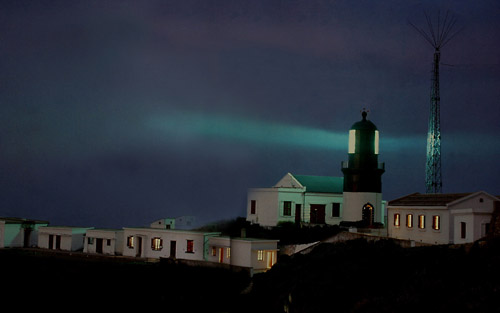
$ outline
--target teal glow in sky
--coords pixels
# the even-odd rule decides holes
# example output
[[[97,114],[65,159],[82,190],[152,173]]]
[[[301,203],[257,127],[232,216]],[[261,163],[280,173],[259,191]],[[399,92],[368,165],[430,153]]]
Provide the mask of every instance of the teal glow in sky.
[[[184,111],[179,110],[162,115],[155,115],[146,119],[145,124],[147,129],[156,133],[155,137],[169,144],[174,143],[182,145],[187,145],[209,139],[225,142],[272,147],[287,147],[300,149],[302,148],[344,152],[348,153],[349,137],[349,131],[336,131],[282,123],[271,121],[257,120],[235,115]],[[499,153],[500,149],[495,136],[480,134],[454,132],[445,134],[447,139],[444,146],[448,153],[460,153],[467,155],[478,153]],[[379,136],[382,158],[385,153],[422,153],[425,149],[426,135],[414,136],[392,136],[383,132]]]

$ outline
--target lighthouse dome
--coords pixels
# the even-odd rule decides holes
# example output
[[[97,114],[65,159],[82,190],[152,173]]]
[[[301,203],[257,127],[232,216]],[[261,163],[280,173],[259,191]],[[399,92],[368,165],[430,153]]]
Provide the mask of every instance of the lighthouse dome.
[[[364,111],[362,113],[362,120],[357,122],[352,125],[351,130],[360,130],[371,131],[375,131],[378,129],[377,128],[374,123],[366,119],[367,113],[368,112]]]

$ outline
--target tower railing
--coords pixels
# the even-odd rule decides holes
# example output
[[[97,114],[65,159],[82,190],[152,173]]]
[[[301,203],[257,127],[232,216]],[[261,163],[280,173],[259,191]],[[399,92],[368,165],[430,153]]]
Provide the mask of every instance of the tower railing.
[[[385,163],[383,162],[379,162],[381,163],[377,163],[377,166],[373,169],[384,170],[385,170]],[[341,161],[341,167],[342,169],[346,168],[350,168],[349,165],[349,161]]]

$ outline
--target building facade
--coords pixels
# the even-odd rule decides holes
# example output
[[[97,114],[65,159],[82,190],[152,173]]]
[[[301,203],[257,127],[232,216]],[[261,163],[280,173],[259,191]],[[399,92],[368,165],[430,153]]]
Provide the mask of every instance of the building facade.
[[[282,222],[287,222],[313,224],[337,224],[342,220],[343,208],[342,204],[343,200],[342,194],[343,182],[343,178],[337,177],[295,175],[287,173],[277,184],[270,188],[254,188],[248,190],[247,221],[265,226],[275,226]]]
[[[0,219],[0,248],[17,247],[29,247],[36,246],[38,242],[38,229],[43,226],[47,226],[49,223],[45,221],[27,219],[19,218],[5,217]]]
[[[58,226],[45,226],[39,228],[38,247],[51,250],[76,251],[83,251],[85,234],[89,230],[94,228],[92,227],[80,227]]]
[[[102,254],[109,255],[123,255],[123,230],[111,229],[90,229],[86,231],[83,252],[88,253]]]
[[[277,257],[278,247],[277,249],[278,240],[274,240],[250,238],[213,237],[209,238],[209,246],[210,252],[208,256],[207,261],[249,268],[252,268],[254,273],[260,272],[270,269],[277,261]]]
[[[482,191],[472,193],[444,194],[423,194],[415,193],[390,201],[388,205],[388,236],[393,238],[411,240],[418,242],[433,244],[460,244],[473,242],[486,236],[489,230],[494,208],[498,204],[499,198]]]

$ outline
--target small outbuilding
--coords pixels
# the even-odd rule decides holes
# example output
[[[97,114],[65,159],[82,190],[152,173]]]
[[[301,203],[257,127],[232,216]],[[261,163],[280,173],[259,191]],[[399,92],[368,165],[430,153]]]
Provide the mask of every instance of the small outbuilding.
[[[206,261],[222,263],[228,264],[241,267],[252,268],[254,273],[268,270],[277,262],[278,240],[251,238],[247,238],[217,237],[211,237],[209,240],[209,247],[210,253]]]
[[[219,233],[198,231],[180,230],[153,228],[141,228],[124,228],[124,238],[123,255],[127,256],[157,259],[166,258],[204,261],[208,252],[207,242],[209,237],[221,235]]]
[[[2,217],[0,220],[0,248],[17,247],[29,247],[36,246],[38,241],[38,229],[43,226],[47,226],[50,222],[45,221],[11,217]]]
[[[39,230],[38,247],[51,250],[78,251],[83,250],[84,245],[84,241],[85,235],[88,230],[93,229],[93,227],[81,227],[59,226],[46,226],[44,227],[40,227]]]

